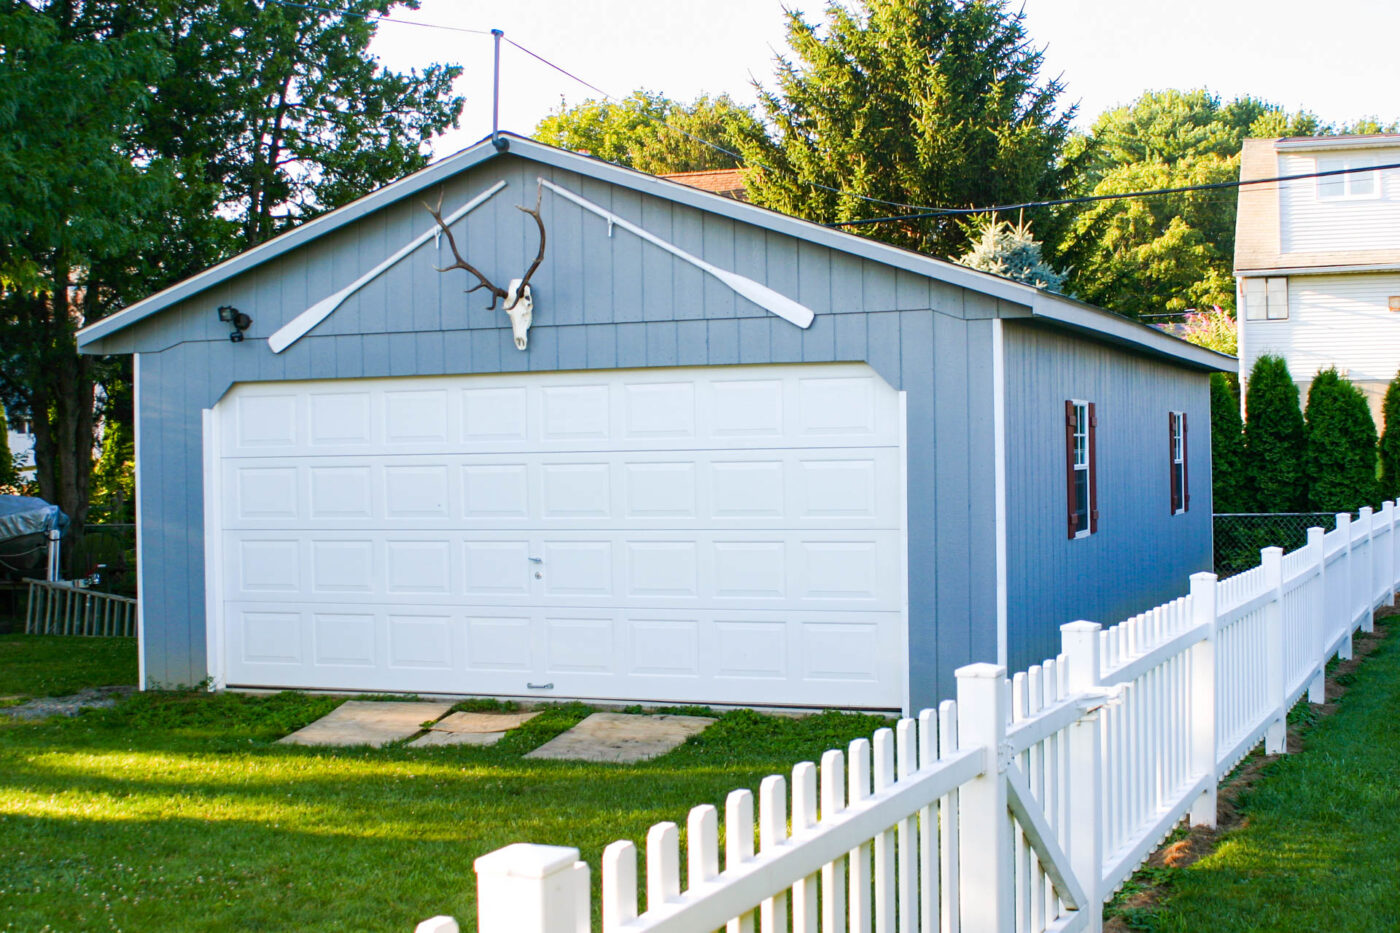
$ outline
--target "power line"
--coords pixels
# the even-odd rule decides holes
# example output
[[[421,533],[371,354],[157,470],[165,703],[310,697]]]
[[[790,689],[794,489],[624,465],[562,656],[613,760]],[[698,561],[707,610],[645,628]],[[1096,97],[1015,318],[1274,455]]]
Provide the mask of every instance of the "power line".
[[[1400,163],[1390,163],[1255,179],[1226,181],[1114,194],[1094,195],[972,208],[937,208],[918,213],[826,223],[828,227],[858,226],[886,222],[988,213],[996,213],[1031,208],[1060,206],[1074,204],[1241,187],[1246,185],[1267,184],[1323,177],[1393,169],[1400,169]]]
[[[363,13],[356,11],[299,2],[292,0],[266,0],[281,6],[306,10],[315,12],[359,18],[368,22],[410,26],[486,36],[491,34],[488,30],[484,30],[411,20],[392,19],[385,15]]]

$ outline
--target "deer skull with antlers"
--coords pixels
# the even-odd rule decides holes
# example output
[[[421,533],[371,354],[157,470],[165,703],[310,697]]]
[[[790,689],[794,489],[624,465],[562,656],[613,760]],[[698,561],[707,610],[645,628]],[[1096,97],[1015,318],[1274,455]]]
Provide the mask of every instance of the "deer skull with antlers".
[[[533,299],[529,285],[530,279],[541,263],[545,252],[546,234],[540,212],[542,188],[537,191],[536,207],[532,209],[517,204],[517,209],[533,217],[539,229],[539,250],[523,277],[511,280],[505,290],[491,282],[476,268],[465,260],[460,253],[451,230],[438,209],[425,205],[445,235],[455,261],[447,267],[438,268],[440,272],[463,269],[477,278],[478,284],[469,289],[468,293],[484,288],[492,295],[488,310],[495,310],[497,300],[503,301],[503,309],[511,321],[515,346],[522,351],[527,348],[528,332],[533,320]]]

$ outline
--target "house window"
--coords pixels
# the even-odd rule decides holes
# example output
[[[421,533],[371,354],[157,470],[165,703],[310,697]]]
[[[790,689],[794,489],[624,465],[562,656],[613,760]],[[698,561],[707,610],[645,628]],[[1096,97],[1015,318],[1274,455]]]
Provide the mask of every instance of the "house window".
[[[1244,280],[1245,320],[1285,320],[1289,317],[1288,300],[1288,279],[1284,277],[1272,277],[1268,278],[1248,278]]]
[[[1345,174],[1325,175],[1317,178],[1317,196],[1319,200],[1370,199],[1379,198],[1381,189],[1377,171],[1349,171]],[[1315,169],[1320,173],[1365,168],[1375,164],[1369,157],[1344,156],[1318,157]]]
[[[1066,433],[1066,474],[1068,537],[1072,539],[1086,536],[1096,531],[1098,519],[1096,488],[1096,413],[1094,403],[1077,400],[1066,400],[1065,405]]]
[[[1185,412],[1175,411],[1169,413],[1170,513],[1174,515],[1186,512],[1190,502],[1187,463],[1187,418]]]

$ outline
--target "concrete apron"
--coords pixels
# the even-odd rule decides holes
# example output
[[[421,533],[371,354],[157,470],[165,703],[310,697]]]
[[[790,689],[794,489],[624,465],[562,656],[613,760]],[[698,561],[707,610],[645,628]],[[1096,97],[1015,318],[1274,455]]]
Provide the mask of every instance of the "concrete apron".
[[[518,727],[538,715],[538,711],[526,712],[459,712],[450,714],[432,725],[428,732],[409,743],[411,747],[422,747],[452,745],[490,746],[496,743],[510,730]]]
[[[348,700],[322,718],[280,740],[284,744],[341,746],[364,745],[377,747],[415,735],[425,729],[425,723],[435,722],[444,716],[453,705],[449,702],[402,701],[370,701]]]
[[[636,762],[656,757],[673,749],[692,735],[700,733],[715,720],[707,717],[669,715],[652,716],[616,713],[594,713],[571,729],[524,756],[530,758],[592,761],[599,762]]]

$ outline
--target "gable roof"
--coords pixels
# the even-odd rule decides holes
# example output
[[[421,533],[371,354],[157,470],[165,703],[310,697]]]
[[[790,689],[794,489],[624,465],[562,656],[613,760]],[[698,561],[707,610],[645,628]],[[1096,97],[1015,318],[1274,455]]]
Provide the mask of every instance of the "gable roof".
[[[1203,369],[1233,371],[1237,364],[1233,358],[1199,347],[1122,316],[1000,276],[827,227],[741,201],[544,144],[513,134],[500,134],[506,145],[498,148],[490,136],[473,145],[146,298],[121,311],[81,329],[76,336],[81,349],[251,269],[350,224],[386,206],[430,188],[449,177],[487,162],[502,152],[779,233],[1029,308],[1032,316],[1097,335],[1101,338]]]
[[[687,186],[741,200],[748,200],[747,193],[744,184],[742,171],[738,169],[720,169],[670,173],[664,173],[658,176]]]

